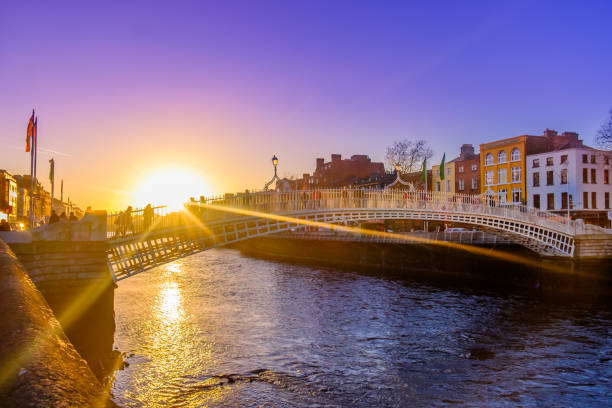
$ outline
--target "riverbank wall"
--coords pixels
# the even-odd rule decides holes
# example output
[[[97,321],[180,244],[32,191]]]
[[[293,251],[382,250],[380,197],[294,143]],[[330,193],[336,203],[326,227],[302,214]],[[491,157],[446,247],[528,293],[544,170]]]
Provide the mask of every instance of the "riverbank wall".
[[[115,325],[114,316],[114,291],[115,285],[108,269],[107,258],[108,244],[106,240],[105,216],[86,216],[83,220],[73,223],[56,223],[28,233],[9,232],[0,234],[0,238],[6,241],[27,272],[29,277],[42,294],[59,322],[65,333],[81,356],[85,359],[98,379],[102,381],[112,372],[121,361],[120,356],[113,349]]]
[[[612,263],[610,259],[579,260],[541,257],[522,247],[506,245],[502,246],[481,245],[477,254],[462,249],[432,244],[351,242],[328,240],[293,239],[284,237],[267,236],[240,242],[231,246],[249,256],[294,263],[346,268],[363,272],[445,283],[470,283],[492,287],[533,289],[539,291],[566,292],[589,294],[612,294]]]
[[[0,239],[0,311],[2,315],[0,322],[0,397],[1,405],[10,407],[45,406],[90,407],[114,406],[107,392],[69,340],[44,297],[29,277],[28,273],[6,243]]]

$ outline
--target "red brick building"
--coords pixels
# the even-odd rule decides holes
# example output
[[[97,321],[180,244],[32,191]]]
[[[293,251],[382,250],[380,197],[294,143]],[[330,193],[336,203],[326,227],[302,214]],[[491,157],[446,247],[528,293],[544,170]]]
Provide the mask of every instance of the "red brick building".
[[[375,174],[385,175],[384,163],[380,162],[372,162],[370,158],[366,155],[352,155],[350,159],[342,159],[341,154],[332,154],[330,162],[325,163],[324,158],[316,158],[316,168],[312,175],[304,173],[302,179],[295,181],[295,189],[337,188],[353,185],[357,179],[363,179]]]
[[[480,154],[476,154],[474,151],[474,147],[470,144],[465,144],[461,146],[461,151],[460,156],[450,162],[455,163],[455,192],[462,194],[480,194]]]

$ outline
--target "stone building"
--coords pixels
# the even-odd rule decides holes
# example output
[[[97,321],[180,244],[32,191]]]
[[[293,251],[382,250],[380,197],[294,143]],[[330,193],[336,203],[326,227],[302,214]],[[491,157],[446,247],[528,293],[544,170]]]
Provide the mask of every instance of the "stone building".
[[[341,154],[331,154],[331,161],[326,163],[323,158],[316,158],[316,168],[312,175],[304,173],[302,178],[297,180],[293,181],[293,188],[300,190],[347,187],[353,185],[357,179],[363,179],[375,175],[382,177],[385,173],[384,164],[380,162],[372,162],[370,158],[366,155],[352,155],[350,159],[342,159]]]

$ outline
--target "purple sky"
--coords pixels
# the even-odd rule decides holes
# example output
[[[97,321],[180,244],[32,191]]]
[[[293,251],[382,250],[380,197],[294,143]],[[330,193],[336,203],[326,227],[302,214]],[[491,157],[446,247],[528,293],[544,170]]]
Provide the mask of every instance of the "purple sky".
[[[386,147],[401,138],[426,138],[437,153],[434,159],[457,156],[461,143],[479,143],[526,133],[539,135],[546,128],[577,131],[589,145],[612,104],[612,1],[568,2],[423,2],[419,6],[401,2],[340,2],[234,1],[116,2],[13,2],[0,4],[0,167],[19,174],[29,172],[29,158],[23,150],[26,122],[33,107],[39,115],[40,147],[56,151],[57,177],[63,177],[68,195],[81,206],[120,208],[130,203],[135,185],[147,173],[162,167],[180,167],[196,172],[208,184],[205,194],[262,187],[272,174],[270,158],[274,153],[280,158],[279,174],[297,176],[313,170],[315,157],[364,153],[376,160],[383,160]],[[39,154],[39,178],[47,185],[49,152]]]

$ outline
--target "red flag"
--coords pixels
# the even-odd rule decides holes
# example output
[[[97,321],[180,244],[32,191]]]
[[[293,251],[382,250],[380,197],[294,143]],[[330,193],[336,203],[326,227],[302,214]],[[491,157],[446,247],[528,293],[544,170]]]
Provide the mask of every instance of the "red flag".
[[[32,115],[29,121],[27,128],[26,147],[26,152],[29,152],[31,143],[30,142],[33,134],[34,124],[34,111],[33,109]]]

